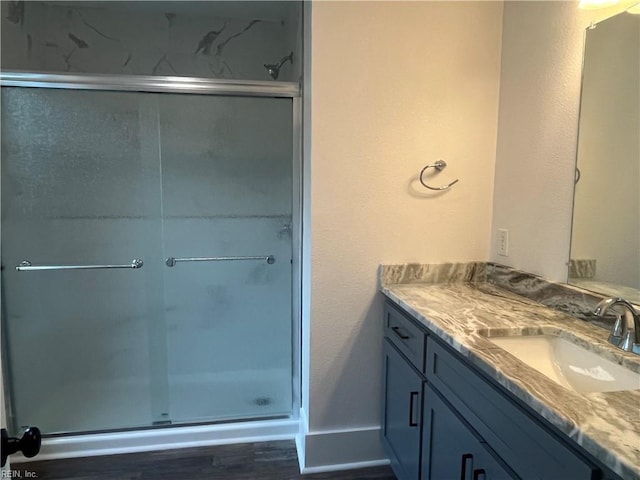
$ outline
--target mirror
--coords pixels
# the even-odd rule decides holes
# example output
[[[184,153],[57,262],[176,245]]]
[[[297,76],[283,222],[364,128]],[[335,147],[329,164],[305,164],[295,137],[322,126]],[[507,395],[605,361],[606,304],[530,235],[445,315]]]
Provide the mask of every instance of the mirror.
[[[586,32],[574,197],[574,206],[568,283],[609,296],[620,296],[635,303],[640,302],[640,15],[625,12],[588,27]]]

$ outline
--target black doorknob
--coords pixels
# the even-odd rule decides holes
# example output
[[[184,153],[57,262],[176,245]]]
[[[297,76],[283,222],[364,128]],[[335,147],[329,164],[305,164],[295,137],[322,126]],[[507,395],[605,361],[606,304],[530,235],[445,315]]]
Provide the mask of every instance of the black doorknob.
[[[24,432],[23,436],[19,439],[15,437],[9,437],[5,428],[1,429],[1,466],[5,466],[8,456],[18,451],[22,451],[23,455],[28,458],[34,457],[39,453],[41,445],[41,431],[36,427],[28,427]]]

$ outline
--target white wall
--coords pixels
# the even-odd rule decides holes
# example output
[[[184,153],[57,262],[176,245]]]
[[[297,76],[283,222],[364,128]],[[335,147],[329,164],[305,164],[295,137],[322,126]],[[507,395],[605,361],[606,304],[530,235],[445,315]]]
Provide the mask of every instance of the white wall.
[[[377,438],[380,421],[381,341],[382,299],[377,295],[376,274],[379,263],[422,261],[433,262],[488,260],[497,122],[502,3],[493,2],[313,2],[311,18],[311,74],[306,77],[312,83],[310,164],[304,173],[311,194],[306,209],[310,219],[311,270],[308,274],[310,301],[303,351],[307,351],[308,393],[304,402],[308,418],[307,467],[321,464],[350,462],[343,446],[363,443],[363,438]],[[450,166],[430,181],[437,186],[458,177],[461,181],[445,194],[431,194],[416,182],[422,166],[444,158]],[[372,449],[371,458],[359,451],[359,460],[375,459]]]
[[[500,100],[491,250],[491,260],[541,275],[550,280],[566,281],[570,242],[574,171],[576,154],[584,30],[593,21],[598,21],[625,9],[631,1],[614,8],[591,11],[579,10],[575,1],[507,1],[504,7]],[[507,228],[509,232],[509,257],[498,256],[497,232],[498,228]]]

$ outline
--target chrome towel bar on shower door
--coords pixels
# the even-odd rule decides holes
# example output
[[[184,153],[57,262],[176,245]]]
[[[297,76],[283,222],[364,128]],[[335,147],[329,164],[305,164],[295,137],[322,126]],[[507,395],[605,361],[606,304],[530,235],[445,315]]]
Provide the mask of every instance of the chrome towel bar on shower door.
[[[265,261],[269,264],[275,263],[275,258],[273,255],[263,256],[239,256],[217,257],[184,257],[182,258],[168,257],[165,263],[169,267],[174,267],[176,263],[181,262],[194,262],[217,261],[230,261],[253,260],[261,260]]]
[[[120,265],[33,265],[30,261],[26,260],[22,261],[19,265],[15,267],[17,271],[34,271],[57,270],[73,270],[96,269],[140,269],[143,265],[143,261],[140,259],[133,259],[130,264]]]

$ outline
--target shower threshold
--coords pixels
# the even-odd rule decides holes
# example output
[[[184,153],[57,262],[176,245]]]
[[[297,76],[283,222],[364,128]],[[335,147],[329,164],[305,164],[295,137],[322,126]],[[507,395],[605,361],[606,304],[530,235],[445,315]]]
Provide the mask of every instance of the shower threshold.
[[[289,417],[187,425],[183,424],[165,425],[158,427],[146,427],[142,429],[74,434],[56,434],[44,436],[40,453],[36,458],[27,459],[18,454],[12,456],[12,463],[18,463],[57,459],[141,452],[240,443],[246,443],[279,440],[292,440],[299,432],[299,418]]]

